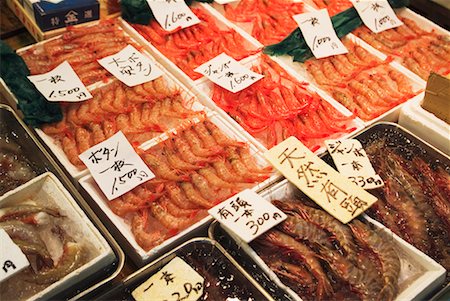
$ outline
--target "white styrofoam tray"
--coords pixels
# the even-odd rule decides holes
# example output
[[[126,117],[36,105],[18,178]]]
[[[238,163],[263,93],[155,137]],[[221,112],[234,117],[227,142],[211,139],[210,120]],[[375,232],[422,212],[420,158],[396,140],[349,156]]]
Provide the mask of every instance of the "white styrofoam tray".
[[[406,242],[384,226],[363,213],[362,217],[378,229],[388,234],[392,239],[400,258],[401,268],[399,278],[399,291],[395,300],[399,301],[404,300],[421,300],[441,285],[445,279],[446,270],[440,265],[425,254]],[[276,275],[264,262],[250,246],[234,234],[228,231],[228,232],[236,241],[239,247],[251,257],[265,273],[271,277],[277,285],[284,289],[296,300],[302,300],[299,296],[279,279]],[[268,201],[277,200],[282,200],[293,196],[297,188],[286,179],[261,192],[261,196]]]
[[[86,191],[106,215],[119,231],[123,237],[122,239],[127,244],[130,249],[140,257],[139,263],[147,262],[159,255],[170,246],[173,246],[174,243],[179,243],[186,238],[189,233],[211,222],[213,218],[209,216],[206,217],[170,238],[165,241],[160,245],[152,249],[147,252],[137,244],[129,224],[122,218],[113,213],[108,205],[108,201],[91,176],[87,175],[79,180],[80,184]],[[261,166],[265,166],[268,164],[263,155],[264,150],[262,150],[256,146],[250,141],[245,138],[241,133],[229,125],[227,121],[217,114],[213,112],[208,114],[209,120],[219,127],[227,136],[236,140],[248,143],[250,148],[250,152],[256,159],[257,163]],[[274,172],[269,178],[253,187],[252,190],[257,191],[261,190],[278,181],[281,177],[279,173]],[[161,142],[169,138],[166,133],[140,146],[143,150],[147,150]]]
[[[36,203],[55,208],[63,215],[66,220],[66,227],[64,230],[78,242],[82,242],[85,246],[89,244],[93,253],[92,258],[82,266],[47,287],[43,290],[31,297],[29,300],[42,299],[50,299],[55,295],[62,292],[91,275],[101,271],[105,267],[113,263],[115,259],[114,253],[107,242],[62,184],[53,173],[47,172],[4,194],[0,199],[0,207],[13,206],[26,200],[36,201]]]
[[[402,107],[399,118],[399,124],[409,130],[422,139],[426,141],[446,154],[450,156],[450,125],[433,114],[424,109],[421,105],[423,101],[424,93],[422,93],[420,98],[418,98]]]
[[[145,50],[141,50],[141,52],[152,60],[157,67],[161,69],[164,78],[170,87],[174,87],[180,90],[182,98],[192,104],[191,109],[198,111],[205,110],[204,106],[197,100],[204,98],[206,96],[189,89],[184,85],[161,65],[154,57]],[[46,134],[40,129],[36,128],[36,132],[38,135],[55,155],[66,170],[74,179],[79,179],[90,172],[85,168],[78,168],[70,162],[60,145],[50,136]],[[105,86],[116,80],[114,79],[109,79],[106,83],[102,82],[95,83],[88,86],[88,90],[91,91]],[[60,36],[22,48],[17,51],[19,53],[27,50],[28,48],[43,44],[54,39],[60,38],[58,37]],[[134,44],[140,44],[125,32],[123,33],[130,38]],[[9,89],[8,90],[5,84],[6,91],[11,93]],[[10,95],[17,101],[13,94]]]

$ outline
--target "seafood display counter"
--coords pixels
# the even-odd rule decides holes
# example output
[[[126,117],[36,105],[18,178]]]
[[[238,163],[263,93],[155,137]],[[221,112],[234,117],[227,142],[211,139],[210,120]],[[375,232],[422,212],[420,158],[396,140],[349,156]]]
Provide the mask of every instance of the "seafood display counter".
[[[69,298],[86,295],[103,286],[117,276],[124,264],[124,254],[107,230],[73,187],[59,168],[10,107],[5,105],[0,105],[0,170],[1,174],[0,219],[0,228],[5,230],[19,246],[29,259],[31,266],[18,274],[0,284],[1,299],[30,300],[46,298]]]

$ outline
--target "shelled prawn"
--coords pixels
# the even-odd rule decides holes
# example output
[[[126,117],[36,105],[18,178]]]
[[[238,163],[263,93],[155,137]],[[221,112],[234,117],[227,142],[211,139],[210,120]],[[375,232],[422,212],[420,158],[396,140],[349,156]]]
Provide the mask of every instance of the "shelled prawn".
[[[365,26],[359,26],[353,33],[366,42],[375,48],[386,54],[390,55],[397,59],[406,67],[426,81],[431,71],[445,76],[450,73],[450,36],[439,34],[433,31],[426,31],[410,18],[400,18],[403,23],[401,26],[378,33],[374,33]]]
[[[35,45],[19,54],[24,60],[30,71],[31,75],[46,73],[67,60],[85,85],[89,85],[106,79],[112,76],[109,72],[100,65],[97,60],[113,54],[120,51],[129,44],[133,44],[138,50],[140,47],[132,42],[129,37],[125,35],[123,31],[120,27],[117,19],[106,20],[101,21],[96,25],[85,27],[68,27],[65,33],[59,37]]]
[[[203,9],[198,7],[190,8],[196,16],[201,20],[201,23],[182,29],[177,30],[170,32],[165,31],[154,19],[147,25],[131,24],[140,34],[174,63],[193,80],[199,79],[202,75],[194,71],[194,69],[215,57],[223,52],[237,60],[240,60],[259,51],[259,49],[253,47],[247,46],[243,37],[234,30],[229,28],[223,29],[219,28],[214,18]]]
[[[398,292],[398,281],[400,273],[400,260],[395,247],[390,236],[384,232],[375,230],[368,224],[357,219],[345,225],[340,222],[323,210],[318,207],[302,194],[293,199],[277,200],[271,202],[287,214],[288,218],[274,229],[257,238],[251,245],[262,259],[284,283],[306,300],[393,300]]]
[[[151,170],[155,173],[156,177],[122,196],[107,203],[114,213],[129,221],[133,233],[138,244],[145,250],[149,250],[207,215],[206,210],[223,201],[244,189],[249,188],[269,177],[271,173],[271,167],[261,168],[251,154],[249,147],[246,143],[237,141],[228,137],[209,119],[206,119],[172,135],[168,139],[140,154]]]
[[[333,16],[354,6],[353,5],[349,0],[312,0],[313,4],[319,9],[327,8],[325,9],[327,9],[330,16]]]
[[[189,104],[182,96],[178,88],[170,87],[168,82],[163,76],[152,81],[130,88],[117,80],[105,86],[92,91],[93,98],[81,103],[74,103],[63,106],[63,120],[57,123],[44,125],[41,129],[59,144],[71,163],[80,168],[85,167],[77,156],[95,145],[107,139],[120,130],[132,144],[140,144],[157,136],[167,130],[187,123],[195,117],[200,117],[205,113],[201,111],[194,111],[188,108]]]
[[[292,17],[293,16],[304,12],[304,6],[303,2],[290,0],[243,0],[236,4],[228,4],[224,5],[225,17],[243,28],[250,28],[252,36],[265,45],[269,45],[278,43],[290,34],[298,26]]]
[[[252,70],[265,76],[264,78],[247,88],[237,93],[232,93],[215,84],[212,98],[216,104],[230,115],[247,131],[269,148],[294,135],[312,150],[318,149],[323,140],[355,129],[349,126],[354,116],[345,116],[334,108],[333,106],[316,94],[307,89],[307,84],[297,81],[269,57],[262,55],[258,63],[252,66]]]
[[[393,68],[389,65],[390,59],[383,61],[379,59],[360,46],[346,40],[344,43],[349,52],[345,54],[319,59],[312,58],[305,62],[305,66],[308,72],[314,79],[316,83],[331,94],[334,98],[360,118],[366,121],[371,120],[386,112],[416,95],[421,92],[413,89],[411,82],[407,77]]]

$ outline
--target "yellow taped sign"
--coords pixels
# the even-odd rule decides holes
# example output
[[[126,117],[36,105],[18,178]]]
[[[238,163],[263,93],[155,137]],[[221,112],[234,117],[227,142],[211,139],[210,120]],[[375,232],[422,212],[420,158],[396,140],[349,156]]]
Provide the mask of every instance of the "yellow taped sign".
[[[290,181],[320,206],[333,216],[345,224],[363,212],[376,202],[377,198],[356,185],[335,170],[315,155],[295,137],[290,137],[265,153],[265,157]]]

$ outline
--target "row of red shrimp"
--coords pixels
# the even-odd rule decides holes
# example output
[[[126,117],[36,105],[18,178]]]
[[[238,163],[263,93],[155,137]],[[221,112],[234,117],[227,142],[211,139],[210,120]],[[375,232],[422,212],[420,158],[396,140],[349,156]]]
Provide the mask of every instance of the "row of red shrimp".
[[[329,299],[338,300],[393,300],[398,292],[398,282],[401,266],[399,258],[391,237],[383,232],[373,230],[369,225],[357,220],[344,225],[326,212],[317,208],[305,195],[299,195],[297,199],[275,200],[271,202],[285,213],[289,217],[275,228],[260,237],[251,244],[264,261],[279,277],[282,281],[297,293],[305,300],[325,300]]]
[[[450,246],[448,242],[450,231],[450,173],[439,164],[434,168],[418,155],[410,159],[404,158],[393,149],[387,141],[378,138],[366,147],[366,151],[375,169],[384,181],[385,186],[372,192],[378,197],[378,201],[368,210],[368,214],[381,222],[395,233],[437,261],[450,271]]]
[[[312,0],[312,1],[317,8],[320,9],[326,8],[330,16],[333,16],[354,6],[353,5],[349,0]]]
[[[307,84],[299,82],[291,76],[276,63],[266,56],[262,56],[257,65],[252,66],[252,70],[265,76],[260,80],[248,88],[237,93],[232,93],[215,84],[212,98],[215,103],[232,117],[247,131],[269,148],[291,136],[295,136],[312,150],[318,149],[323,140],[333,135],[349,132],[353,130],[349,125],[354,116],[346,117],[327,102],[323,100],[316,94],[307,89]]]
[[[249,26],[251,31],[251,35],[263,44],[266,45],[276,44],[288,36],[298,26],[292,17],[293,16],[304,12],[304,6],[303,2],[288,0],[278,0],[274,1],[262,0],[243,0],[236,4],[228,4],[224,5],[225,17],[243,27]]]
[[[156,146],[140,154],[143,159],[157,177],[151,180],[120,197],[108,203],[114,213],[122,217],[130,218],[132,230],[139,245],[146,250],[156,246],[169,237],[186,228],[206,215],[206,210],[221,202],[244,189],[249,188],[268,178],[271,173],[271,167],[263,168],[259,167],[247,144],[230,138],[223,133],[214,123],[207,119],[174,134]],[[150,227],[149,223],[159,225]]]
[[[450,37],[438,34],[432,31],[428,32],[419,27],[414,21],[408,18],[400,18],[404,24],[398,27],[378,33],[371,32],[366,26],[362,26],[356,29],[353,33],[366,42],[375,48],[389,55],[396,57],[406,67],[421,77],[422,79],[427,80],[431,71],[442,75],[446,75],[450,73]]]
[[[101,21],[96,25],[76,28],[72,27],[68,27],[65,33],[59,37],[34,46],[19,54],[24,60],[30,71],[30,75],[41,74],[47,72],[53,69],[63,62],[67,60],[85,85],[89,85],[113,76],[96,61],[97,60],[113,54],[121,50],[129,44],[133,44],[129,38],[124,34],[119,25],[117,19],[110,20]],[[133,46],[140,48],[136,45]]]
[[[305,66],[310,75],[313,77],[317,84],[330,93],[334,98],[360,118],[366,121],[371,120],[388,111],[392,108],[418,94],[421,91],[414,91],[410,80],[404,75],[393,68],[388,64],[389,60],[381,61],[361,47],[350,42],[346,41],[345,44],[350,53],[319,59],[310,59],[305,62]]]
[[[52,137],[61,145],[62,149],[71,163],[80,168],[85,167],[77,156],[95,145],[107,139],[121,130],[132,144],[140,144],[157,136],[168,129],[176,127],[190,120],[194,117],[204,115],[203,111],[198,112],[188,109],[186,104],[178,90],[169,88],[167,82],[162,76],[157,79],[131,88],[117,81],[92,91],[93,98],[81,103],[72,103],[63,107],[63,120],[57,123],[44,125],[42,129],[46,134]]]
[[[193,80],[199,79],[202,75],[193,70],[199,66],[224,52],[235,59],[240,60],[259,51],[260,50],[250,47],[246,47],[244,38],[235,31],[231,29],[220,29],[217,25],[213,17],[208,14],[203,8],[191,8],[193,12],[201,21],[201,23],[182,29],[170,32],[165,31],[154,19],[147,25],[131,24],[145,39],[149,41],[170,60],[174,63]]]

